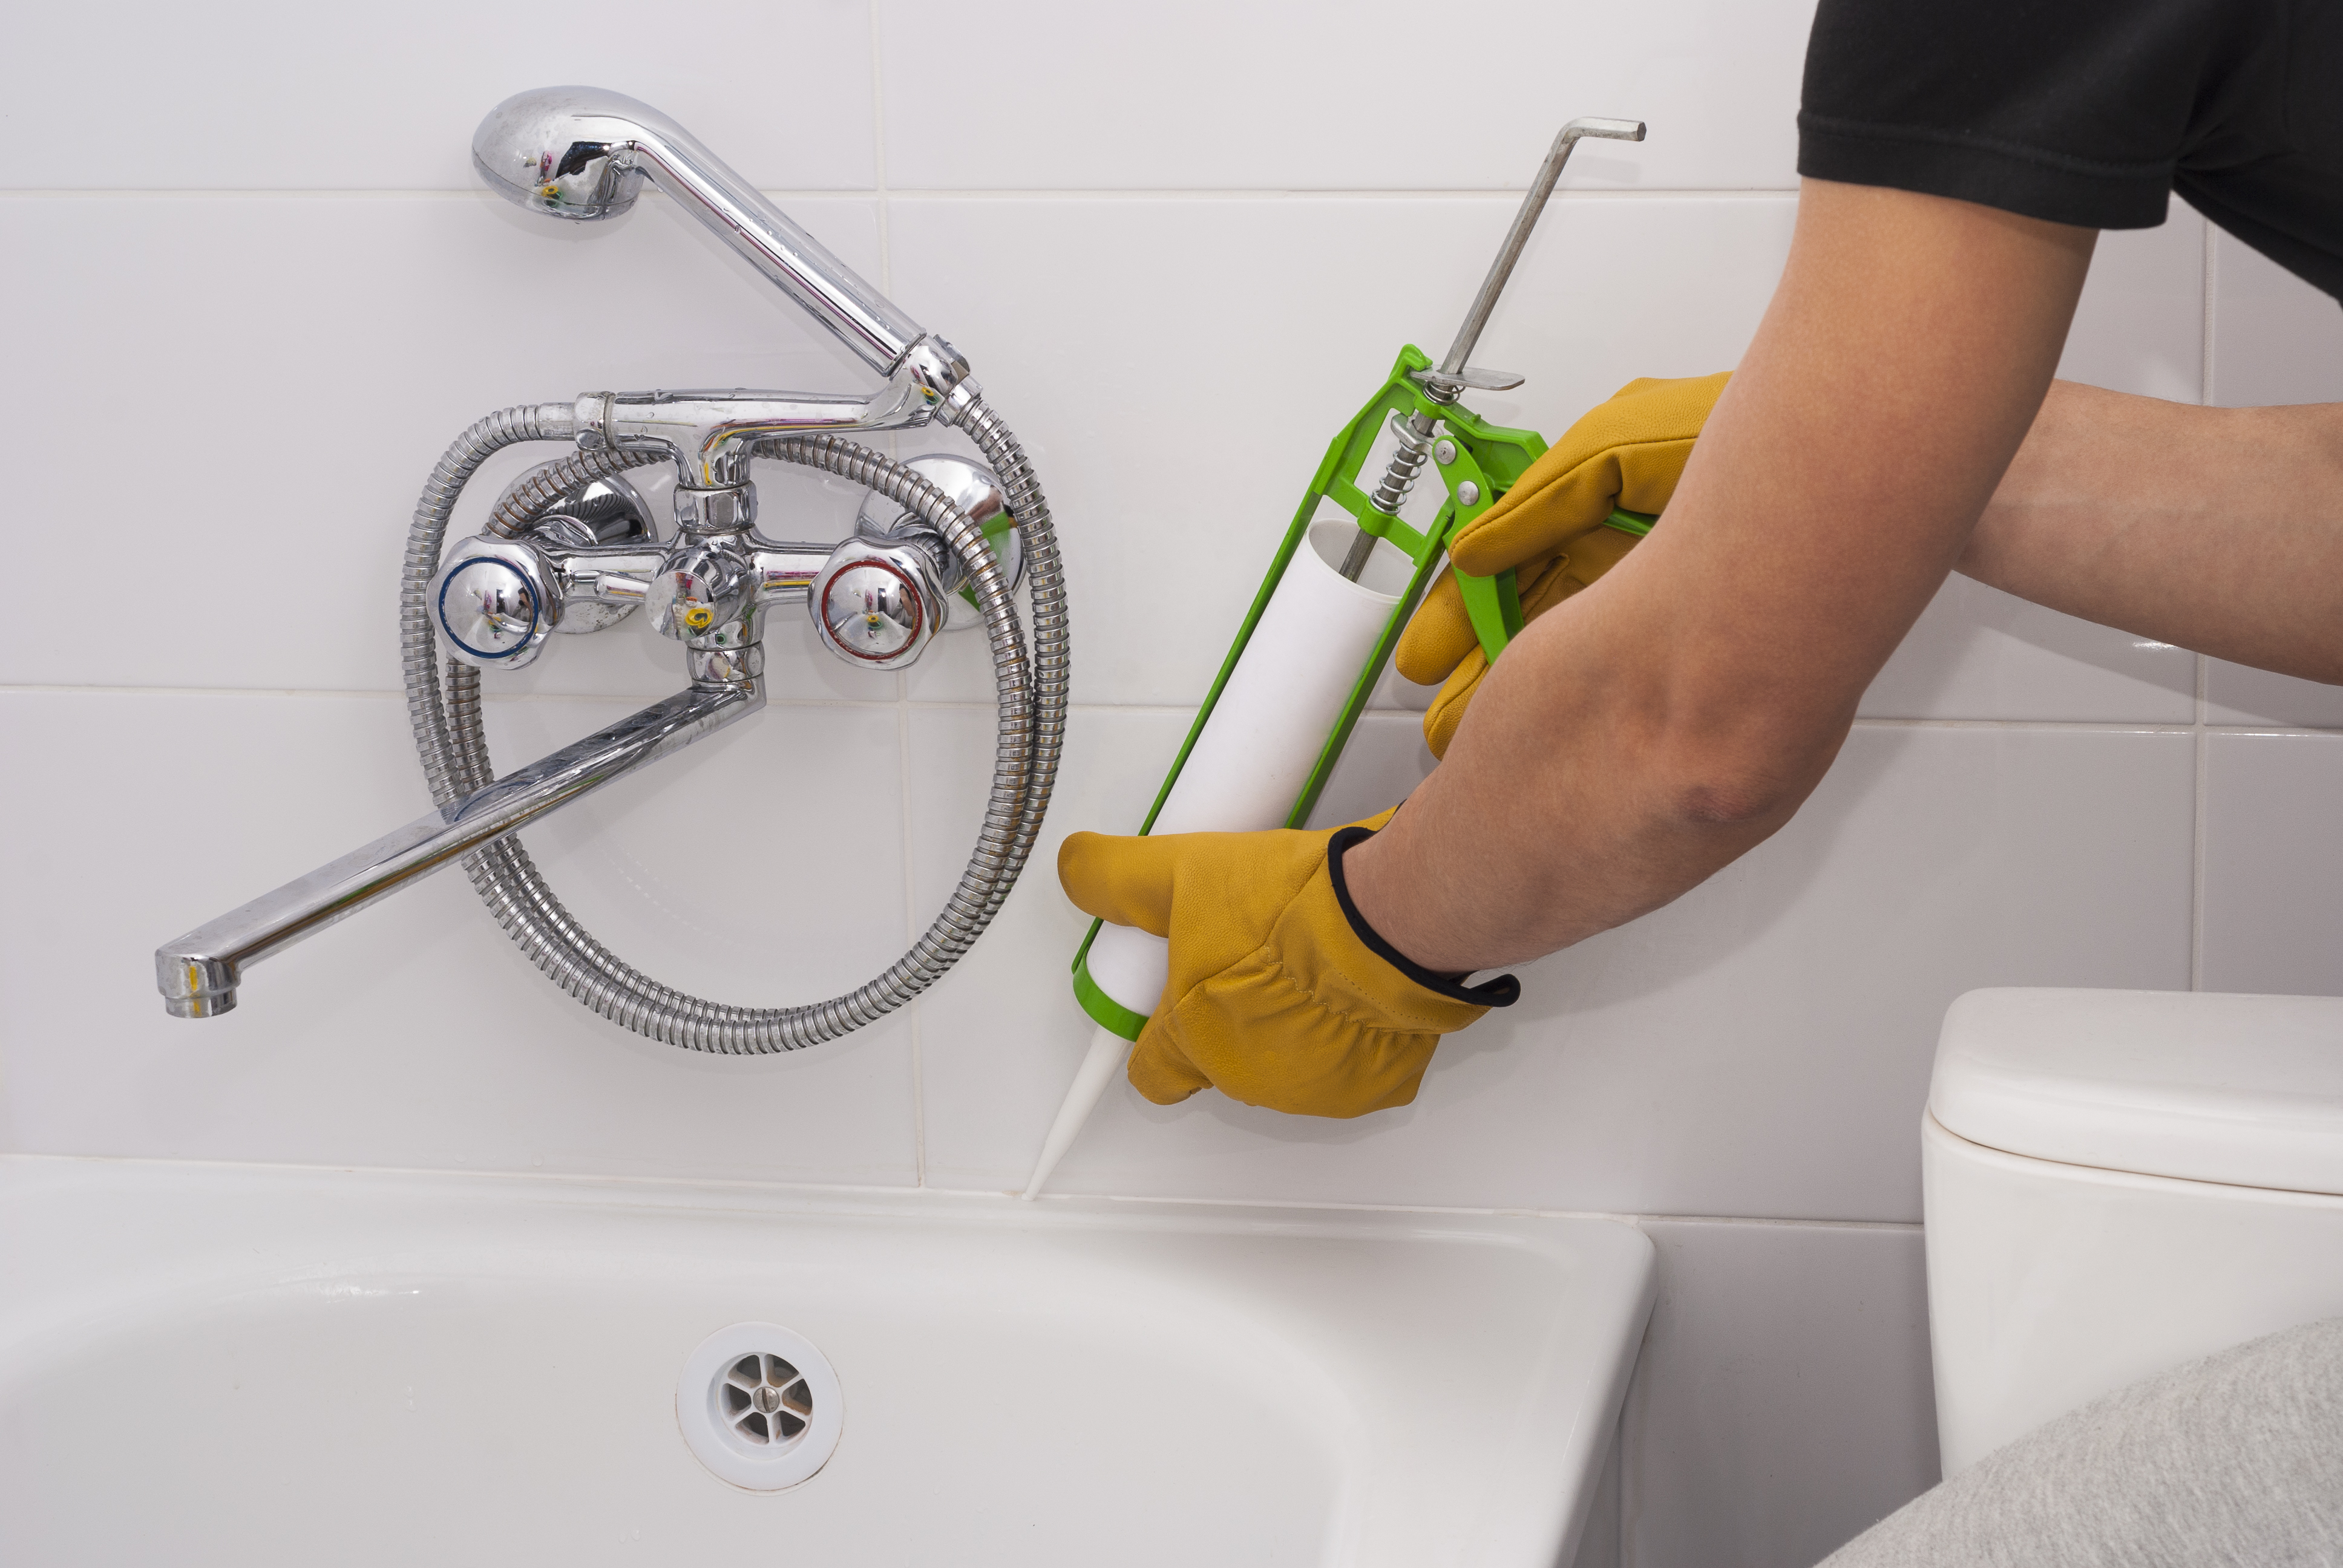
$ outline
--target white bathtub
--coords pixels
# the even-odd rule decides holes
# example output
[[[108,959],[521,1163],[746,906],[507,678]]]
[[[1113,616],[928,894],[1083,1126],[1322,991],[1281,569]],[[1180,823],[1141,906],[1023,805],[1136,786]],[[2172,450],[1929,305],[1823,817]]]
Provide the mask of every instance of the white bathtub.
[[[0,1161],[0,1554],[6,1564],[553,1563],[1022,1564],[1462,1563],[1550,1568],[1574,1548],[1651,1301],[1651,1248],[1639,1232],[1610,1221],[826,1191],[15,1157]],[[739,1321],[778,1322],[816,1344],[836,1371],[844,1429],[826,1465],[789,1490],[742,1491],[703,1468],[679,1432],[679,1377],[697,1345]]]

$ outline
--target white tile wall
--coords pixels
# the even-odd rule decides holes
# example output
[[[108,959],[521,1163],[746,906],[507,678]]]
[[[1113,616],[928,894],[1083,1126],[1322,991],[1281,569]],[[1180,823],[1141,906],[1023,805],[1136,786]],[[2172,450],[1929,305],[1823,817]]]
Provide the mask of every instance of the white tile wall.
[[[1518,197],[1226,199],[1118,196],[1079,199],[923,197],[891,200],[888,216],[898,297],[970,355],[993,397],[1036,445],[1059,512],[1094,522],[1065,530],[1067,569],[1082,626],[1113,629],[1086,639],[1074,668],[1078,701],[1118,704],[1195,703],[1209,687],[1233,629],[1330,439],[1380,387],[1402,342],[1443,349],[1518,205]],[[1555,431],[1636,375],[1701,375],[1734,364],[1755,327],[1787,247],[1795,200],[1770,195],[1724,198],[1591,197],[1552,206],[1475,357],[1534,374],[1525,388],[1483,406],[1490,418]],[[971,666],[950,677],[914,672],[916,697],[973,699],[990,692]],[[1146,375],[1129,375],[1124,343],[1149,365]],[[970,251],[991,258],[999,271],[964,266]]]
[[[1937,1471],[1921,1235],[1916,1227],[1758,1225],[1741,1221],[1646,1221],[1660,1259],[1660,1293],[1624,1420],[1623,1564],[1732,1564],[1735,1568],[1805,1568],[1936,1481]]]
[[[2208,658],[2206,663],[2206,718],[2217,724],[2288,727],[2298,729],[2343,729],[2343,689]]]
[[[2199,401],[2205,359],[2204,297],[2207,223],[2177,198],[2169,204],[2167,222],[2153,229],[2106,232],[2100,237],[2057,372],[2063,377],[2136,394],[2187,402]]]
[[[30,189],[387,191],[468,190],[470,135],[487,108],[516,91],[555,83],[595,83],[670,109],[759,186],[793,189],[870,188],[875,176],[868,0],[697,0],[688,14],[654,11],[619,0],[573,0],[559,10],[447,0],[406,0],[397,6],[307,5],[294,0],[253,0],[195,8],[147,0],[93,14],[64,4],[11,8],[0,81],[18,150],[9,185]]]
[[[1950,577],[1865,693],[1858,711],[1864,718],[2188,724],[2195,719],[2198,658],[2185,650],[2066,616],[1957,575]]]
[[[2343,313],[2335,301],[2232,237],[2215,230],[2210,251],[2213,271],[2209,302],[2214,353],[2207,369],[2207,401],[2227,407],[2343,400]],[[2207,719],[2219,724],[2279,725],[2298,728],[2343,728],[2343,689],[2215,660],[2207,660]]]
[[[1775,840],[1660,913],[1524,969],[1524,1001],[1444,1046],[1416,1105],[1348,1123],[1295,1120],[1210,1097],[1166,1111],[1118,1086],[1060,1170],[1065,1190],[1852,1220],[1918,1220],[1919,1196],[1912,1142],[1943,1011],[1954,996],[1979,985],[2070,983],[2186,988],[2188,976],[2193,750],[2188,734],[2048,728],[1864,725],[1809,809]],[[1021,1180],[1088,1032],[1068,995],[1017,1006],[1042,975],[1052,990],[1087,922],[1045,886],[1019,889],[986,941],[935,994],[954,1025],[929,1028],[925,1069],[930,1179],[1001,1188]],[[1181,714],[1085,712],[1051,829],[1136,823],[1185,726]],[[920,856],[924,900],[942,896],[966,823],[981,812],[986,716],[970,709],[914,713],[914,821],[944,820],[950,855]],[[1361,815],[1395,800],[1423,754],[1412,719],[1371,716],[1352,762],[1373,764],[1374,783],[1346,779],[1322,820]]]
[[[96,18],[53,5],[14,17],[0,71],[18,150],[0,198],[0,313],[20,455],[0,518],[25,568],[0,636],[0,806],[39,829],[0,842],[0,1148],[1001,1188],[1020,1180],[1085,1033],[1064,980],[1082,925],[1045,871],[1063,831],[1134,824],[1325,441],[1376,384],[1401,341],[1443,347],[1556,122],[1580,112],[1645,117],[1649,142],[1584,146],[1479,355],[1532,379],[1483,411],[1553,433],[1625,379],[1729,367],[1754,330],[1788,245],[1803,0],[1481,7],[1466,19],[1395,4],[1100,8],[1040,0],[711,0],[679,46],[672,20],[587,0],[560,23],[505,4],[322,10],[243,0],[196,13],[138,0]],[[422,809],[393,663],[392,578],[414,492],[455,430],[488,408],[611,385],[863,385],[862,371],[663,201],[599,226],[534,221],[473,188],[466,150],[477,117],[508,92],[554,80],[602,82],[669,108],[917,316],[959,342],[1034,453],[1065,529],[1081,707],[1037,868],[967,964],[905,1015],[836,1046],[769,1060],[713,1060],[649,1043],[586,1014],[530,970],[455,876],[419,888],[256,971],[240,1011],[203,1026],[165,1020],[146,987],[154,943]],[[1913,1131],[1940,1010],[1970,985],[2045,983],[2333,990],[2338,697],[2073,621],[1956,578],[1877,680],[1839,768],[1790,830],[1674,908],[1528,970],[1523,1006],[1445,1048],[1417,1106],[1341,1126],[1280,1120],[1209,1097],[1167,1111],[1117,1091],[1063,1170],[1067,1188],[1141,1195],[1600,1210],[1641,1216],[1662,1247],[1664,1295],[1586,1566],[1810,1562],[1930,1475]],[[669,980],[745,1000],[807,1000],[864,979],[931,915],[971,841],[990,749],[983,649],[948,641],[903,678],[847,671],[782,626],[769,713],[529,836],[558,890],[617,947]],[[2162,229],[2104,238],[2062,369],[2125,391],[2226,402],[2343,397],[2343,317],[2181,208]],[[491,704],[500,757],[530,757],[678,683],[674,658],[639,627],[560,645]],[[1324,807],[1325,820],[1388,805],[1428,769],[1404,687],[1387,683]],[[772,532],[834,538],[858,499],[844,487],[774,473],[763,493]],[[119,544],[141,570],[87,573]]]
[[[2343,400],[2343,312],[2334,300],[2233,237],[2215,230],[2211,250],[2212,281],[2209,302],[2212,351],[2206,401],[2224,406],[2251,406]]]
[[[1532,176],[1561,122],[1579,114],[1644,119],[1651,129],[1644,146],[1586,144],[1573,156],[1574,185],[1695,190],[1787,187],[1795,184],[1794,114],[1811,4],[1664,0],[1630,8],[1508,0],[1451,15],[1393,0],[1359,0],[1339,6],[1209,0],[1172,6],[1105,8],[1031,0],[970,6],[940,0],[880,5],[884,147],[889,183],[902,189],[1518,189]],[[975,92],[932,91],[935,83],[968,84]]]
[[[407,519],[437,458],[466,424],[493,409],[616,385],[854,385],[860,367],[772,298],[770,288],[663,201],[648,200],[626,220],[576,227],[535,220],[491,196],[447,195],[13,195],[0,197],[0,247],[8,255],[12,286],[0,294],[0,335],[42,394],[20,400],[15,429],[26,452],[106,448],[106,531],[146,566],[107,584],[106,623],[139,633],[89,636],[90,604],[77,594],[26,594],[0,623],[0,679],[18,683],[375,690],[397,689],[396,581]],[[631,631],[613,638],[570,638],[522,678],[533,689],[664,695],[675,688],[674,662]],[[71,461],[22,465],[9,499],[20,519],[85,520],[97,498]],[[792,210],[851,265],[877,270],[878,211],[867,197],[792,201]],[[805,537],[835,537],[855,501],[802,480],[775,493],[770,530],[786,538],[791,509],[806,509]],[[782,690],[893,697],[893,681],[789,659]],[[517,450],[484,469],[459,524],[475,527],[502,484],[557,449]],[[190,399],[185,417],[152,417],[166,395]],[[92,421],[118,400],[135,400],[140,415]]]
[[[501,935],[458,872],[446,873],[250,971],[236,1011],[197,1024],[166,1019],[151,995],[152,950],[162,941],[428,809],[395,697],[21,689],[0,696],[12,816],[46,830],[11,835],[0,922],[0,981],[14,998],[0,1041],[0,1139],[15,1151],[909,1184],[917,1180],[910,1021],[866,1031],[840,1049],[753,1061],[702,1057],[651,1043],[593,1016],[550,987]],[[777,831],[677,849],[660,822],[686,798],[750,799],[785,824],[861,798],[900,829],[890,708],[803,705],[716,737],[652,777],[622,781],[526,839],[550,880],[598,934],[656,976],[742,1001],[808,1000],[860,982],[905,945],[900,830],[860,839]],[[490,737],[508,756],[552,749],[626,711],[607,700],[496,704]],[[795,892],[806,885],[857,890],[850,914]]]
[[[2343,995],[2343,833],[2337,832],[2338,802],[2343,802],[2343,735],[2273,733],[2217,733],[2209,737],[2207,754],[2202,986],[2208,990]]]

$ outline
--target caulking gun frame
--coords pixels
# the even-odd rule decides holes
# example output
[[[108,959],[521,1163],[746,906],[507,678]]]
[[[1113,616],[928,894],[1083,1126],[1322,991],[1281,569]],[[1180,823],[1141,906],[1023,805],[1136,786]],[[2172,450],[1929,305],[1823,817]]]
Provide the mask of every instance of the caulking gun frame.
[[[1403,346],[1385,383],[1330,444],[1141,829],[1150,831],[1289,565],[1328,500],[1353,518],[1366,537],[1387,540],[1407,556],[1414,568],[1286,821],[1287,828],[1304,827],[1407,623],[1441,562],[1453,532],[1495,503],[1547,447],[1537,432],[1492,425],[1455,401],[1443,402],[1420,378],[1434,366],[1428,355],[1413,344]],[[1443,427],[1431,457],[1449,494],[1424,531],[1378,508],[1356,481],[1388,419],[1423,417]],[[1493,578],[1458,577],[1477,631],[1492,661],[1523,623],[1513,572]],[[1146,1020],[1110,998],[1089,976],[1086,960],[1100,923],[1093,921],[1072,963],[1076,995],[1093,1021],[1135,1040]],[[1608,525],[1641,535],[1654,519],[1614,511]]]

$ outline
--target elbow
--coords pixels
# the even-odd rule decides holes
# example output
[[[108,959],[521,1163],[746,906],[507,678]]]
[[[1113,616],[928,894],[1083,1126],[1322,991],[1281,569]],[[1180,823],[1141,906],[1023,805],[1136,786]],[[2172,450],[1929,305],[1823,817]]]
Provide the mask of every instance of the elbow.
[[[1671,815],[1694,827],[1737,827],[1768,822],[1793,813],[1805,798],[1805,790],[1793,790],[1778,779],[1759,774],[1722,769],[1696,773],[1692,779],[1675,781],[1671,792]]]
[[[1846,731],[1842,725],[1825,745],[1790,744],[1763,737],[1708,738],[1665,747],[1665,759],[1658,771],[1658,802],[1663,816],[1692,829],[1724,829],[1765,837],[1791,819],[1825,773]]]

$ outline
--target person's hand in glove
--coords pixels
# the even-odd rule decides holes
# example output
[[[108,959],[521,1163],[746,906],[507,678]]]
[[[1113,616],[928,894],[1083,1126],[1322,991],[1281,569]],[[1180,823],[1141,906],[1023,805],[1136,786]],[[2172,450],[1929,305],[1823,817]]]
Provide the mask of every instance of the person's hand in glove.
[[[1342,855],[1390,820],[1390,811],[1332,832],[1298,830],[1125,837],[1074,832],[1060,849],[1059,874],[1069,898],[1089,914],[1169,938],[1171,971],[1162,1000],[1135,1044],[1128,1071],[1132,1085],[1156,1104],[1174,1103],[1210,1085],[1244,1102],[1293,1113],[1348,1118],[1411,1102],[1440,1038],[1517,999],[1519,983],[1509,974],[1470,988],[1410,962],[1358,917],[1343,882]]]
[[[1448,548],[1456,568],[1483,578],[1513,568],[1525,623],[1599,578],[1635,545],[1635,536],[1601,526],[1615,508],[1655,515],[1668,505],[1693,445],[1731,373],[1698,378],[1634,380],[1576,422],[1493,507],[1459,530]],[[1421,685],[1445,683],[1423,719],[1426,739],[1434,755],[1442,757],[1488,666],[1453,572],[1443,574],[1403,633],[1394,661],[1403,677]]]

